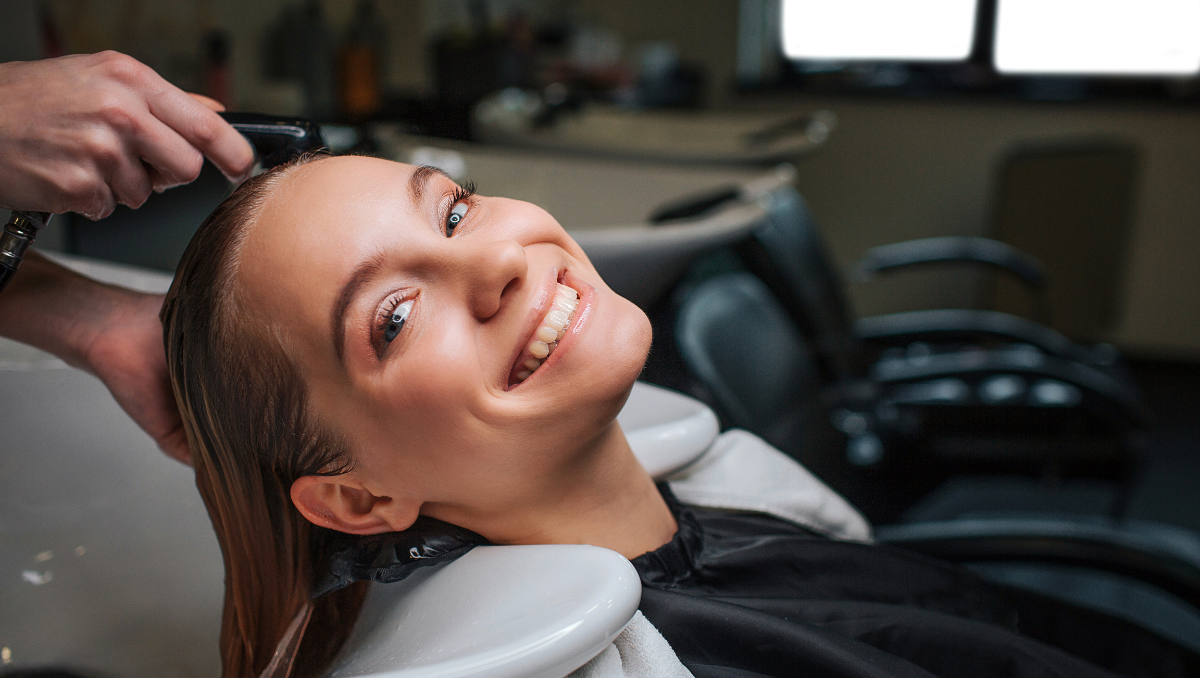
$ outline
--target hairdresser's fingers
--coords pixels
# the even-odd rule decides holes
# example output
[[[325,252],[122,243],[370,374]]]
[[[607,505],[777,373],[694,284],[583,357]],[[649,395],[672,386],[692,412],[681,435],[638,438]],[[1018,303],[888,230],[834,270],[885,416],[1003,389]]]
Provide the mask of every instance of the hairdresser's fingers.
[[[100,127],[93,130],[88,139],[89,145],[87,152],[98,171],[101,181],[109,187],[116,202],[136,208],[140,206],[150,194],[152,185],[145,168],[135,150],[135,145],[130,138],[143,125],[135,121],[122,125],[126,129],[114,130]]]
[[[249,143],[214,112],[215,102],[186,94],[131,57],[113,51],[32,62],[0,63],[0,185],[0,204],[7,208],[56,212],[75,211],[95,220],[109,214],[118,202],[142,204],[147,179],[151,189],[161,189],[195,178],[206,153],[227,176],[239,180],[249,173],[254,157]]]
[[[122,407],[143,430],[148,433],[162,451],[169,456],[185,464],[191,465],[191,458],[181,418],[170,383],[164,352],[160,350],[152,353],[148,352],[140,356],[143,362],[136,367],[129,367],[129,378],[138,377],[139,381],[122,386],[114,383],[110,384],[110,390],[114,386],[125,389],[120,394],[114,389],[114,395]],[[161,346],[161,323],[155,327],[159,330],[155,337]]]
[[[143,160],[144,167],[152,185],[153,192],[157,193],[161,193],[168,189],[181,184],[170,179],[156,168]]]
[[[204,95],[192,92],[188,92],[189,95],[197,101],[209,108],[209,109],[219,113],[225,111],[226,109],[225,105],[216,100]]]
[[[75,212],[92,221],[96,221],[110,215],[118,204],[116,198],[105,184],[94,191],[92,197],[83,202],[64,203],[60,209],[56,209],[54,213]]]
[[[145,172],[137,158],[132,156],[124,131],[107,124],[87,124],[65,129],[52,129],[49,134],[56,143],[41,143],[42,155],[32,168],[27,168],[23,179],[41,178],[50,193],[42,198],[46,205],[39,210],[56,212],[75,211],[91,219],[102,218],[112,212],[118,202],[139,203],[144,200]]]
[[[95,220],[111,213],[117,203],[138,207],[143,204],[155,186],[141,158],[146,138],[160,137],[167,128],[151,115],[138,85],[162,80],[151,69],[129,57],[113,53],[104,53],[82,60],[56,62],[78,76],[78,98],[70,102],[78,108],[67,116],[68,123],[59,122],[61,129],[55,130],[59,136],[74,137],[74,180],[65,188],[73,209]],[[187,147],[187,143],[177,138],[179,148]]]
[[[231,180],[239,181],[249,174],[254,162],[253,151],[248,142],[213,110],[210,103],[189,95],[165,80],[151,69],[131,58],[117,53],[107,53],[104,62],[109,77],[123,83],[141,96],[150,114],[167,125],[208,158]]]
[[[106,180],[111,189],[116,202],[135,209],[141,206],[152,192],[154,187],[146,166],[137,155],[131,152],[126,152],[114,164]]]
[[[231,181],[238,182],[244,179],[251,171],[254,161],[253,149],[245,138],[215,112],[180,90],[164,82],[166,87],[153,93],[147,100],[151,113],[174,130],[213,162]]]
[[[192,464],[191,455],[183,425],[168,378],[164,371],[160,376],[160,392],[159,401],[162,405],[155,424],[142,423],[147,419],[137,421],[154,439],[156,443],[163,452],[174,459],[188,465]]]
[[[201,152],[171,128],[155,118],[150,117],[140,129],[135,141],[137,154],[151,169],[150,174],[154,190],[160,192],[171,187],[192,182],[198,177],[202,169],[204,158]]]

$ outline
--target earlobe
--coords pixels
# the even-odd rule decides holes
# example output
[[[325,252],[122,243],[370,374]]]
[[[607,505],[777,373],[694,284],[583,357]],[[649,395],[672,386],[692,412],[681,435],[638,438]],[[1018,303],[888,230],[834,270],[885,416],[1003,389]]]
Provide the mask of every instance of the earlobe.
[[[334,476],[303,476],[293,483],[290,492],[292,502],[304,517],[315,525],[346,533],[368,535],[407,529],[416,520],[420,506],[419,502],[375,495],[361,484],[353,473]]]

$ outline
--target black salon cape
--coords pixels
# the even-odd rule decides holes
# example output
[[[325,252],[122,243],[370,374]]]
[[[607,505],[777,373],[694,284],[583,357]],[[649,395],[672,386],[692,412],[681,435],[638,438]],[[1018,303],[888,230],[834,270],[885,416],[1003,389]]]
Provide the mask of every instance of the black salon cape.
[[[632,560],[644,583],[640,610],[655,625],[696,678],[786,677],[825,678],[959,677],[964,678],[1025,677],[1200,676],[1200,656],[1127,622],[1021,590],[986,583],[965,568],[894,547],[835,541],[773,517],[681,506],[664,483],[659,486],[680,527],[672,542]]]

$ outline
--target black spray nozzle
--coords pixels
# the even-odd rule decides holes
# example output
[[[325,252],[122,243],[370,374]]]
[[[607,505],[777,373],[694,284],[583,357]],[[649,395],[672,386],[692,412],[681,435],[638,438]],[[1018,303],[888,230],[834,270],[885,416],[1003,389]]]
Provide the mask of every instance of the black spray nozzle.
[[[0,233],[0,291],[2,291],[19,267],[28,248],[34,241],[39,230],[45,226],[53,215],[48,213],[13,211],[9,220]]]
[[[282,164],[303,153],[327,148],[327,144],[318,125],[308,120],[251,113],[234,113],[227,112],[219,114],[238,131],[250,141],[254,148],[259,163],[266,169]]]

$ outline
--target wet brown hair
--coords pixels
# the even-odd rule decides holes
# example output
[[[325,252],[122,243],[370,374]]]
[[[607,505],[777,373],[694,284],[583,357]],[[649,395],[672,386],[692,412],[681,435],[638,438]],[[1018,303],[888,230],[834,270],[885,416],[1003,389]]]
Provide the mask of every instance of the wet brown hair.
[[[354,463],[346,443],[313,417],[307,409],[307,390],[299,370],[273,335],[239,319],[242,306],[236,282],[244,239],[270,193],[296,168],[329,156],[310,155],[252,178],[232,193],[204,222],[186,249],[161,313],[170,376],[189,443],[198,486],[221,546],[225,570],[225,599],[221,633],[223,678],[254,678],[264,671],[292,622],[307,611],[316,569],[310,553],[318,530],[294,508],[289,496],[292,482],[305,475],[331,475],[347,471]],[[329,661],[350,632],[365,589],[357,586],[325,596],[312,604],[312,617],[295,661],[296,676],[316,675]]]

